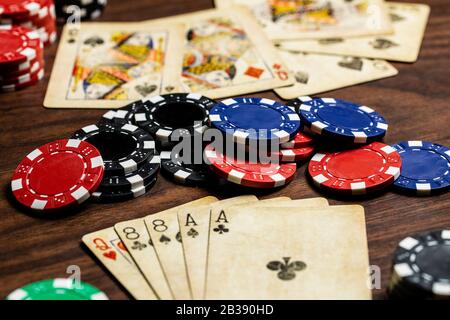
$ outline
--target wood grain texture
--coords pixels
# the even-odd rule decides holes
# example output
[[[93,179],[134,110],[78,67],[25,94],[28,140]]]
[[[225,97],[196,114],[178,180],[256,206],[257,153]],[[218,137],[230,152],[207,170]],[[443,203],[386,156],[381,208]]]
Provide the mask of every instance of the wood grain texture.
[[[28,215],[15,208],[9,197],[9,183],[13,170],[25,155],[38,146],[52,140],[66,137],[79,128],[97,121],[104,111],[98,110],[49,110],[41,107],[57,47],[55,45],[45,51],[46,63],[46,77],[38,85],[19,92],[0,95],[0,174],[1,180],[0,209],[0,298],[4,297],[11,291],[29,282],[47,278],[67,276],[66,269],[70,264],[81,267],[82,279],[102,289],[113,299],[129,298],[125,291],[94,260],[81,245],[80,239],[84,234],[103,228],[109,227],[120,221],[144,216],[208,195],[213,195],[222,198],[237,195],[243,190],[232,188],[219,188],[212,190],[185,187],[174,184],[161,177],[149,194],[130,202],[107,205],[88,203],[77,214],[58,219],[44,219]],[[391,127],[385,142],[390,144],[403,140],[427,140],[450,146],[450,8],[448,0],[430,0],[431,14],[419,60],[413,64],[394,64],[401,73],[396,77],[331,92],[324,95],[356,101],[373,107],[387,118]],[[392,254],[399,240],[409,234],[431,229],[450,228],[450,193],[434,197],[424,198],[407,197],[390,191],[378,197],[357,201],[365,207],[371,264],[380,266],[382,273],[382,289],[373,291],[375,299],[383,298],[390,273]],[[133,0],[127,1],[111,0],[100,21],[137,21],[188,12],[212,7],[211,0]],[[284,189],[257,194],[263,197],[288,196],[294,199],[321,196],[306,182],[303,165],[298,171],[296,180]],[[258,96],[280,100],[273,92],[261,92]],[[354,203],[331,198],[331,204]]]

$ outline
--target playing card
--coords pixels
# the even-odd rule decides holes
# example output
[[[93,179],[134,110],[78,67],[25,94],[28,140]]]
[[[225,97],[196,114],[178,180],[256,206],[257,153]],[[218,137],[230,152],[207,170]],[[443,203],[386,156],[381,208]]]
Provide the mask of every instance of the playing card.
[[[385,5],[387,5],[394,31],[392,35],[374,36],[369,36],[354,38],[339,37],[317,40],[286,41],[279,43],[280,48],[291,50],[342,55],[382,59],[405,62],[413,62],[417,60],[426,26],[430,10],[429,5],[421,4],[389,2]]]
[[[209,10],[149,21],[152,25],[157,24],[168,25],[180,22],[186,24],[186,30],[183,65],[180,78],[182,90],[202,94],[211,98],[220,98],[271,89],[277,87],[293,84],[294,80],[277,52],[249,10],[243,7],[235,7],[222,10]]]
[[[155,251],[153,247],[153,244],[148,233],[143,219],[141,218],[117,223],[114,228],[124,244],[140,271],[150,284],[159,298],[165,300],[169,300],[173,299],[173,296],[163,270],[162,269]]]
[[[144,218],[144,221],[155,251],[172,293],[174,299],[179,300],[183,300],[192,299],[192,294],[190,289],[186,271],[180,233],[177,218],[177,212],[182,208],[200,206],[209,204],[219,201],[214,197],[206,197],[167,210],[150,215]]]
[[[274,89],[277,94],[284,99],[292,99],[301,96],[307,96],[367,82],[397,75],[398,71],[389,63],[383,60],[375,60],[357,57],[329,55],[280,50],[280,54],[295,76],[296,81],[295,85]]]
[[[179,230],[181,235],[187,273],[192,292],[192,296],[194,300],[202,299],[204,295],[205,277],[206,269],[207,251],[209,224],[209,219],[210,213],[219,211],[229,206],[258,202],[258,198],[254,196],[250,195],[248,196],[241,196],[220,201],[209,205],[198,207],[188,207],[180,209],[178,213]]]
[[[154,27],[137,23],[84,23],[80,24],[66,24],[62,33],[58,51],[44,102],[44,106],[51,108],[114,108],[121,107],[133,101],[161,94],[179,91],[179,71],[182,64],[183,26],[174,24]]]
[[[277,210],[272,207],[267,208],[256,206],[241,207],[235,206],[222,211],[215,221],[211,225],[209,244],[206,295],[206,299],[371,299],[371,293],[368,282],[369,274],[369,265],[364,210],[360,205],[305,208],[299,206],[287,207]]]
[[[262,207],[267,208],[271,207],[275,208],[294,207],[299,206],[297,207],[306,208],[325,207],[329,206],[328,199],[320,197],[315,197],[317,198],[297,199],[293,200],[289,199],[290,200],[274,200],[277,198],[263,200],[254,203],[250,203],[246,205],[244,204],[240,205],[241,208],[250,207]],[[218,224],[213,227],[216,228],[218,227]],[[212,218],[219,218],[216,216]],[[226,207],[230,208],[231,206]]]
[[[123,286],[136,300],[154,300],[158,299],[154,292],[139,271],[129,254],[127,250],[123,245],[113,228],[113,227],[94,232],[83,236],[82,240],[84,243],[98,259]]]
[[[244,5],[249,8],[263,27],[269,38],[273,40],[339,37],[352,37],[365,35],[384,34],[392,32],[392,28],[385,5],[384,0],[332,0],[289,1],[281,0],[215,0],[216,8],[229,8],[233,5]]]

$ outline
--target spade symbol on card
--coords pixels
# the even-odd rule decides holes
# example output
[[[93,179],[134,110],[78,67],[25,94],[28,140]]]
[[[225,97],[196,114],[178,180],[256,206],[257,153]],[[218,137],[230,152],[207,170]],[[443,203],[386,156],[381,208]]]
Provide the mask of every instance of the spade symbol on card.
[[[296,276],[296,272],[304,270],[307,264],[302,261],[296,261],[290,262],[291,257],[283,257],[283,261],[272,261],[267,264],[267,269],[274,271],[279,271],[276,276],[281,280],[285,281],[294,279]]]
[[[344,57],[343,60],[338,63],[339,66],[350,69],[355,70],[361,71],[363,64],[363,62],[361,58],[355,57]]]
[[[182,243],[182,239],[181,232],[178,232],[175,237],[178,242]]]
[[[195,238],[200,234],[193,228],[191,228],[187,233],[188,236],[194,238]]]
[[[371,44],[373,48],[379,50],[388,49],[392,47],[398,46],[399,45],[390,40],[381,38],[377,38],[372,42],[370,42],[370,46]]]
[[[112,260],[116,260],[116,257],[117,255],[115,251],[110,251],[108,252],[104,252],[103,255],[104,256],[107,258],[111,259]]]
[[[168,244],[171,240],[170,238],[164,235],[162,235],[159,240],[160,242],[164,244]]]
[[[225,227],[225,225],[224,224],[220,224],[215,228],[212,230],[215,232],[219,232],[217,233],[221,234],[229,232],[229,229]]]

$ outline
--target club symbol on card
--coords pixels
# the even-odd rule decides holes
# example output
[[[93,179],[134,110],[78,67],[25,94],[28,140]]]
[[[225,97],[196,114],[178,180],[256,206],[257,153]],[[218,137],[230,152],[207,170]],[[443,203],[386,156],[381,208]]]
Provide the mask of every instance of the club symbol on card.
[[[182,239],[181,232],[178,232],[175,237],[178,242],[182,243]]]
[[[168,244],[171,240],[170,238],[164,235],[162,235],[159,240],[161,243]]]
[[[338,63],[339,66],[350,69],[355,70],[361,71],[363,66],[363,62],[361,58],[355,57],[344,57],[343,60]]]
[[[215,228],[212,230],[215,232],[219,232],[217,233],[221,234],[229,232],[229,229],[225,227],[225,225],[224,224],[220,224]]]
[[[270,270],[274,271],[278,271],[277,275],[279,279],[284,280],[291,280],[295,278],[296,276],[296,272],[304,270],[306,267],[306,263],[305,263],[301,261],[296,261],[290,262],[291,257],[283,257],[283,261],[272,261],[267,264],[267,268]]]
[[[134,240],[133,245],[131,248],[134,250],[138,250],[140,251],[146,248],[147,246],[146,244],[142,243],[139,241],[135,241]]]
[[[378,38],[371,42],[370,41],[370,46],[371,44],[373,48],[379,50],[388,49],[392,47],[398,46],[399,45],[390,40],[381,38]]]
[[[111,259],[112,260],[116,260],[116,257],[117,255],[115,251],[107,251],[109,252],[104,252],[103,255],[104,256],[107,258]]]
[[[193,228],[192,228],[187,232],[187,236],[194,238],[195,238],[200,234]]]

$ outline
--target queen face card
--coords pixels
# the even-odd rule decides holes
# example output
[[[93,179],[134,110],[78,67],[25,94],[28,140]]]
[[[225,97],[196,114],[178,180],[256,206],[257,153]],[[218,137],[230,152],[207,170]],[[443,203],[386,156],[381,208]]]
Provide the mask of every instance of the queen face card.
[[[386,10],[384,1],[380,0],[307,0],[295,0],[291,1],[281,0],[214,0],[217,8],[228,8],[232,5],[244,5],[250,9],[264,29],[270,40],[307,39],[313,39],[335,37],[353,37],[357,36],[392,33],[392,27]]]
[[[166,18],[147,21],[152,24],[169,25],[176,23],[182,23],[186,25],[183,65],[180,69],[180,75],[181,89],[186,92],[200,93],[211,98],[221,98],[266,90],[293,84],[294,80],[275,48],[249,10],[244,7],[233,7],[225,10],[208,10]]]
[[[330,54],[345,55],[389,60],[394,61],[409,62],[413,62],[417,60],[429,15],[431,8],[427,5],[423,4],[387,2],[388,11],[393,27],[394,33],[389,35],[371,36],[367,36],[355,38],[338,37],[334,38],[314,40],[286,41],[278,43],[281,49]]]
[[[44,106],[50,108],[117,108],[136,100],[143,99],[156,95],[178,91],[179,76],[178,71],[181,67],[182,59],[181,53],[183,34],[183,27],[179,25],[172,25],[153,27],[137,23],[83,23],[81,24],[67,24],[62,33],[60,44],[44,102]]]

